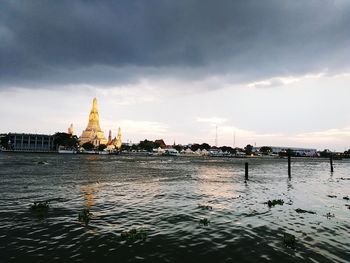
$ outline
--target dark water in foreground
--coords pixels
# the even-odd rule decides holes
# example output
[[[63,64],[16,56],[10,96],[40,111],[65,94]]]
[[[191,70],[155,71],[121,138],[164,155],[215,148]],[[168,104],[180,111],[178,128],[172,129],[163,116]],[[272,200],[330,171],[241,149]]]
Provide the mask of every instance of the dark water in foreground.
[[[294,160],[292,179],[288,181],[286,161],[281,159],[267,160],[250,159],[250,182],[244,183],[244,159],[182,158],[113,156],[102,156],[10,154],[0,153],[0,262],[7,262],[113,262],[306,262],[350,262],[350,209],[345,205],[350,205],[343,197],[350,196],[350,180],[342,180],[350,177],[350,161],[335,161],[335,173],[331,175],[328,161],[312,160]],[[46,215],[42,217],[28,209],[33,201],[49,200],[50,207]],[[145,240],[124,240],[120,233],[133,229],[142,229],[148,234]],[[94,216],[87,227],[78,221],[78,212],[88,207]],[[282,239],[285,232],[296,236],[296,248],[292,249],[285,246]],[[284,199],[284,205],[270,208],[263,203],[270,199]],[[313,211],[317,214],[298,214],[296,208]],[[198,222],[205,217],[211,223],[205,227]],[[203,209],[198,205],[210,205],[212,210]],[[330,212],[334,217],[325,217]],[[332,199],[326,195],[336,195]]]

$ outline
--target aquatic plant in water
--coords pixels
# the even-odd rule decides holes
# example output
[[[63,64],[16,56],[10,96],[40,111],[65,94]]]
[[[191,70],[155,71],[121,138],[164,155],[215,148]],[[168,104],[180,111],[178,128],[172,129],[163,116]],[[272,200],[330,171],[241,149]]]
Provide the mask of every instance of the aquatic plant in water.
[[[335,195],[327,195],[328,197],[333,198],[337,198],[337,196]]]
[[[39,218],[43,218],[47,214],[49,207],[48,201],[43,201],[45,202],[35,202],[30,206],[30,210],[36,214]]]
[[[295,210],[297,213],[303,213],[316,214],[316,212],[305,210],[298,208]]]
[[[204,219],[200,219],[199,224],[201,225],[208,226],[210,224],[210,220],[206,219],[208,218],[202,218]]]
[[[294,249],[296,245],[296,239],[294,235],[288,233],[284,233],[283,241],[284,241],[285,246],[289,247]]]
[[[326,219],[329,219],[335,217],[335,215],[330,213],[329,211],[325,216],[328,218]]]
[[[32,209],[30,210],[37,211],[46,211],[50,208],[49,207],[48,201],[43,201],[45,202],[34,202],[34,204],[32,204],[30,208]]]
[[[129,241],[144,240],[147,238],[147,234],[145,230],[143,229],[138,229],[132,228],[134,229],[130,229],[132,230],[122,232],[121,235],[122,238]]]
[[[84,209],[80,212],[79,212],[78,216],[78,220],[85,223],[85,225],[88,225],[89,221],[90,221],[93,214],[89,211],[91,210],[84,208],[86,209]]]
[[[212,210],[212,206],[206,205],[200,205],[199,203],[198,208],[205,210]]]
[[[268,200],[265,204],[267,204],[270,208],[275,206],[276,205],[283,205],[284,203],[285,202],[281,199],[273,199],[275,200],[270,201],[272,200]]]

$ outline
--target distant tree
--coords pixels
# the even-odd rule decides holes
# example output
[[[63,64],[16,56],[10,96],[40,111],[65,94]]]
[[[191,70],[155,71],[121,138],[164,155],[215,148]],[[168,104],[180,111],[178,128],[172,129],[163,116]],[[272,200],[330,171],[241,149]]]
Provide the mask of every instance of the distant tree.
[[[142,141],[141,140],[138,146],[138,147],[140,150],[144,150],[150,152],[152,152],[153,149],[156,148],[160,147],[160,143],[158,142],[156,142],[150,141],[146,139],[147,140]]]
[[[60,146],[62,146],[70,148],[76,148],[78,145],[79,141],[77,136],[66,133],[60,133],[58,132],[54,134],[54,144],[57,149]]]
[[[203,143],[198,147],[202,150],[204,149],[208,151],[211,147],[208,143]]]
[[[181,152],[182,151],[184,147],[181,145],[173,145],[173,148],[177,150],[179,152]]]
[[[236,153],[236,149],[232,149],[234,148],[227,146],[223,146],[219,148],[224,152],[227,152],[231,154],[235,154]]]
[[[289,156],[294,157],[298,155],[295,153],[296,152],[291,149],[287,149],[286,151],[286,155]]]
[[[6,149],[10,148],[9,147],[8,143],[9,141],[9,136],[7,133],[7,135],[0,137],[0,143],[1,147],[5,148]]]
[[[350,149],[346,151],[344,151],[344,158],[350,158]]]
[[[322,150],[324,151],[319,152],[319,156],[325,158],[329,158],[332,153],[330,150],[326,149]]]
[[[267,146],[264,146],[260,148],[260,152],[265,155],[266,155],[272,152],[272,148]]]
[[[94,149],[95,148],[93,144],[91,142],[87,142],[82,145],[82,146],[85,150],[89,151]]]
[[[198,151],[196,150],[200,149],[200,145],[198,144],[194,144],[190,147],[192,151]]]
[[[160,147],[164,149],[165,147],[166,149],[166,145],[163,139],[160,139],[156,140],[153,142],[159,146],[155,147],[156,148]]]
[[[245,151],[246,155],[251,155],[252,154],[253,146],[249,144],[245,147]]]
[[[108,147],[104,144],[100,144],[98,147],[98,151],[102,151]]]

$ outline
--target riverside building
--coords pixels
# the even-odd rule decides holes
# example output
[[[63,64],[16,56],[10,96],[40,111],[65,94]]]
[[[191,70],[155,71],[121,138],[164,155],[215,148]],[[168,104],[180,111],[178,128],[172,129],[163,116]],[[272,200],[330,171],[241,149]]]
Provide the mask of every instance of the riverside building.
[[[52,135],[36,134],[14,133],[9,133],[8,136],[9,140],[8,145],[9,145],[9,149],[14,151],[31,152],[50,152],[55,151],[54,142],[54,136]]]

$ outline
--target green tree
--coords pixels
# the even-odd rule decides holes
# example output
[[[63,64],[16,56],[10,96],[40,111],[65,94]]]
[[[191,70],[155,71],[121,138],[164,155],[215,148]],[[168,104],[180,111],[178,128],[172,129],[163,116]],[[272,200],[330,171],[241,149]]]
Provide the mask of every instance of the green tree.
[[[223,146],[219,148],[224,152],[228,152],[232,154],[235,154],[236,153],[236,149],[232,149],[234,148],[227,146]]]
[[[66,133],[60,133],[58,132],[54,134],[54,144],[57,149],[59,146],[63,146],[69,148],[76,148],[78,145],[79,141],[77,136]]]
[[[296,155],[295,151],[294,151],[291,149],[287,149],[286,152],[287,157],[288,156],[295,157]]]
[[[9,141],[9,135],[7,134],[1,137],[0,138],[0,144],[3,148],[8,149],[9,147],[8,143]]]
[[[173,148],[177,150],[179,152],[181,152],[182,151],[184,147],[181,145],[173,145]]]
[[[251,155],[252,154],[253,146],[249,144],[245,147],[245,151],[246,155]]]
[[[144,150],[150,152],[152,152],[153,149],[156,148],[160,147],[160,144],[152,141],[150,141],[146,139],[147,140],[142,141],[141,140],[138,146],[138,147],[140,150]]]
[[[93,144],[91,142],[87,142],[82,145],[82,146],[85,150],[89,151],[94,149],[95,148]]]
[[[324,151],[319,152],[320,157],[327,158],[329,158],[332,153],[330,150],[326,149],[322,150]]]
[[[208,151],[211,147],[208,143],[202,143],[199,148],[202,150],[204,149]]]
[[[200,149],[200,145],[198,144],[194,144],[189,148],[193,151],[198,151],[196,150]]]
[[[272,153],[272,148],[268,146],[264,146],[260,148],[260,152],[265,155],[270,154],[268,153]]]
[[[102,151],[108,147],[104,144],[100,144],[98,147],[98,151]]]

